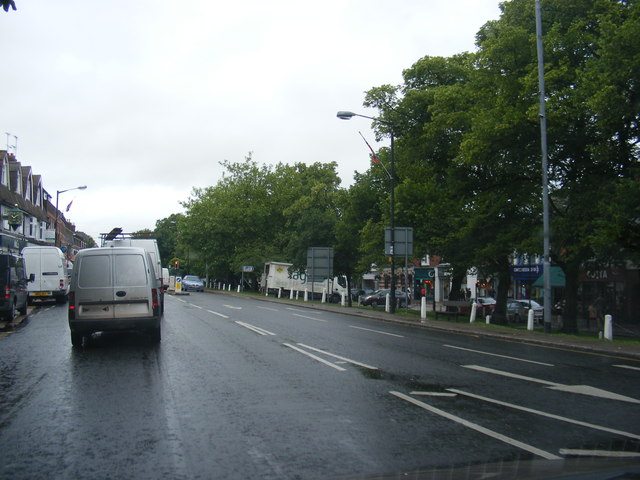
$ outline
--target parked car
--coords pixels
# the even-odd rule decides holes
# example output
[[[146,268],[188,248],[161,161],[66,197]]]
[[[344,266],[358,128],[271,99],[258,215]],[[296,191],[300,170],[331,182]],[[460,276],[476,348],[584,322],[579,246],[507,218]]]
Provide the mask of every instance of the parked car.
[[[534,311],[534,321],[537,323],[542,323],[544,315],[544,307],[534,300],[523,299],[515,300],[522,304],[525,310],[525,317],[528,318],[528,312],[531,307]]]
[[[190,291],[188,290],[204,292],[204,281],[200,277],[192,275],[185,275],[182,279],[182,284],[181,289],[184,291]]]
[[[518,323],[526,320],[526,313],[524,305],[520,302],[516,300],[512,299],[508,299],[506,307],[507,313],[507,320],[513,322]]]
[[[390,289],[380,289],[367,296],[361,297],[360,305],[375,307],[379,305],[386,306],[386,296],[390,293]],[[408,302],[408,298],[406,292],[396,290],[395,295],[400,307],[406,307]]]
[[[82,346],[83,337],[101,331],[140,330],[150,333],[153,342],[160,342],[161,332],[160,282],[156,276],[151,256],[143,248],[125,247],[93,248],[80,250],[77,255],[69,293],[68,318],[72,343],[74,347]]]
[[[16,311],[22,315],[26,315],[28,298],[27,286],[28,282],[33,282],[35,276],[31,275],[27,279],[23,258],[17,254],[7,253],[2,253],[0,256],[0,316],[7,320],[13,320],[16,316]]]
[[[496,303],[495,298],[491,297],[479,297],[475,299],[472,299],[472,303],[477,303],[477,314],[488,315],[492,314],[495,309]]]

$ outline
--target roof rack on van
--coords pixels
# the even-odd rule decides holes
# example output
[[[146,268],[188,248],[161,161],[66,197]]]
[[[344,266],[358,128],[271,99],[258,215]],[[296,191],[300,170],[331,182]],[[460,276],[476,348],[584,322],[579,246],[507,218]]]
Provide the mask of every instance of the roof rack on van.
[[[136,238],[141,239],[145,239],[150,237],[142,237],[138,236],[134,233],[123,233],[122,228],[120,227],[115,227],[108,233],[100,233],[101,243],[101,247],[105,246],[106,242],[110,242],[117,239],[119,240]]]

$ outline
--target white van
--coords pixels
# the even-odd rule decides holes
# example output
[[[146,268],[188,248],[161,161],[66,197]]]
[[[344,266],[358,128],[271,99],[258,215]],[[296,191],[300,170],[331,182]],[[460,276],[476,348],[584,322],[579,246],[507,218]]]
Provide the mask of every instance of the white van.
[[[27,287],[29,304],[54,300],[58,303],[62,304],[67,301],[69,286],[67,271],[67,261],[64,254],[59,248],[52,246],[32,246],[23,248],[22,253],[25,264],[27,279],[32,273],[34,276],[34,281],[29,283]]]
[[[149,333],[155,343],[161,340],[161,311],[159,302],[161,286],[156,277],[151,256],[142,248],[114,247],[112,248],[94,248],[79,250],[75,260],[69,295],[68,319],[73,346],[82,346],[83,337],[99,331],[141,330]]]

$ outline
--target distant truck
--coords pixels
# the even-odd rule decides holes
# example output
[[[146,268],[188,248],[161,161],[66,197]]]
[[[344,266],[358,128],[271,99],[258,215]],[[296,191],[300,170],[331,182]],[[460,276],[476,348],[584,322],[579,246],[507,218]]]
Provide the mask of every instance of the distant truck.
[[[34,281],[27,283],[28,299],[28,303],[33,304],[42,302],[55,300],[58,304],[65,304],[68,298],[69,286],[68,267],[66,258],[63,252],[58,248],[54,246],[31,246],[23,248],[22,255],[24,260],[27,279],[32,273]]]
[[[131,233],[122,233],[122,228],[116,227],[108,233],[101,233],[101,247],[133,247],[142,248],[149,253],[151,258],[155,277],[161,286],[164,286],[163,271],[157,240],[153,238],[134,238]],[[161,288],[160,302],[162,312],[164,309],[164,288]]]
[[[327,294],[327,302],[339,303],[343,295],[347,296],[346,277],[336,277],[319,282],[314,282],[308,281],[306,271],[293,271],[291,263],[271,261],[264,264],[264,271],[261,280],[261,285],[262,291],[266,294],[278,294],[281,288],[281,296],[290,296],[290,291],[299,292],[301,296],[307,290],[309,299],[320,299],[325,289]]]

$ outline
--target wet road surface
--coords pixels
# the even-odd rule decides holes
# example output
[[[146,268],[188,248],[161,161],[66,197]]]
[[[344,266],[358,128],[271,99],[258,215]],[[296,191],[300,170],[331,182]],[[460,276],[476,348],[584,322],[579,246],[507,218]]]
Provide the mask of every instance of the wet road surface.
[[[40,307],[17,330],[0,333],[0,478],[112,478],[321,479],[341,476],[409,472],[430,467],[529,458],[559,459],[583,455],[582,451],[637,452],[640,438],[640,365],[637,361],[429,331],[253,299],[194,292],[187,296],[167,296],[161,345],[155,345],[142,334],[96,335],[80,349],[71,348],[65,306]]]

